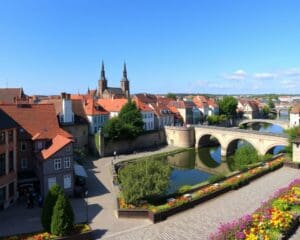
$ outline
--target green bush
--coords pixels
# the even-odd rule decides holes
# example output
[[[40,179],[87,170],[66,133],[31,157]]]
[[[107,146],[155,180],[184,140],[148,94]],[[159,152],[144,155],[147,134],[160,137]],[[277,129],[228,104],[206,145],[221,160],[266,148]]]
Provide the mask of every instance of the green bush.
[[[177,191],[180,195],[181,194],[189,191],[193,188],[189,185],[184,185],[180,187]]]
[[[74,225],[74,215],[72,207],[70,202],[67,196],[63,193],[59,194],[58,198],[54,207],[51,224],[51,233],[57,236],[64,236],[68,235],[72,232]]]
[[[224,180],[226,177],[224,175],[220,174],[216,175],[213,175],[208,178],[208,182],[211,184]]]
[[[50,189],[46,197],[42,211],[41,220],[42,225],[45,231],[50,232],[51,230],[51,223],[53,212],[54,207],[60,193],[64,192],[63,191],[59,185],[55,184],[50,188]]]
[[[243,167],[257,162],[260,160],[257,152],[252,145],[247,144],[242,146],[237,149],[234,155],[233,160],[234,169],[236,169],[241,170],[245,168]]]
[[[171,167],[166,163],[162,161],[152,160],[148,160],[144,161],[137,161],[139,162],[129,164],[123,168],[119,172],[119,178],[123,196],[126,203],[139,204],[139,201],[143,199],[149,199],[157,197],[165,193],[169,185],[169,180],[171,172]]]

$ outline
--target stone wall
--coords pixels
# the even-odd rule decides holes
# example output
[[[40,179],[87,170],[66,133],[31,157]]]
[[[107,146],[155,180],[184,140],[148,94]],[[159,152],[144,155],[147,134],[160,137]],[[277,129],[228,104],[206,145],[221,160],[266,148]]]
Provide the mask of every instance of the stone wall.
[[[179,147],[194,147],[195,143],[195,137],[194,128],[192,127],[165,127],[165,131],[168,145]]]
[[[166,144],[166,138],[164,130],[160,130],[154,132],[146,133],[140,136],[133,140],[122,140],[113,142],[111,141],[104,141],[103,136],[101,139],[100,155],[101,156],[108,156],[113,155],[114,150],[115,151],[119,154],[126,154],[131,153],[149,148],[161,146]]]

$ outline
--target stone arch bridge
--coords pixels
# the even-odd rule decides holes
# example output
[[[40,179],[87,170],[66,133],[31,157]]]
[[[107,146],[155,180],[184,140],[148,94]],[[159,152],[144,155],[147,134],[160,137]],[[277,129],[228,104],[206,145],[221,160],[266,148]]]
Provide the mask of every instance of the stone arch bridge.
[[[244,120],[239,123],[239,126],[245,125],[251,123],[269,123],[274,125],[278,125],[284,129],[288,129],[289,127],[289,122],[287,121],[279,120],[263,119],[254,119],[250,120]]]
[[[215,127],[209,126],[194,126],[195,136],[195,147],[207,146],[210,142],[210,138],[213,137],[218,140],[221,146],[221,156],[227,156],[234,152],[237,146],[239,140],[244,140],[248,142],[257,150],[259,154],[264,155],[272,149],[277,146],[288,146],[288,139],[286,135],[281,134],[265,133],[252,130],[248,130],[236,128]]]

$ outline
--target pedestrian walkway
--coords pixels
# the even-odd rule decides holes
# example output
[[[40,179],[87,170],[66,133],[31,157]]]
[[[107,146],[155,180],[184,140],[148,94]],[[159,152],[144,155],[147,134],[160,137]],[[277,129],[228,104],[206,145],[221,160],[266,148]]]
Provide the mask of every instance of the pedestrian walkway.
[[[300,177],[300,171],[298,170],[284,167],[280,169],[264,176],[244,187],[236,191],[231,191],[218,197],[179,214],[175,215],[160,223],[129,229],[117,233],[104,235],[103,239],[116,240],[169,240],[200,239],[198,240],[208,239],[210,233],[215,232],[220,223],[228,222],[234,219],[236,219],[247,213],[251,213],[261,205],[261,202],[267,200],[278,189],[286,186],[294,179]],[[295,236],[294,239],[300,239]]]

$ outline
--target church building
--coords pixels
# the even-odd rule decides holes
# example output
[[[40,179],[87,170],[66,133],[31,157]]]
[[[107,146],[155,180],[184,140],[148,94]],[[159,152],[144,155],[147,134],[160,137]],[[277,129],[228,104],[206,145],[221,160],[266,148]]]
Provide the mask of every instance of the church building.
[[[127,77],[126,63],[124,63],[123,73],[123,77],[120,82],[121,87],[120,88],[110,87],[107,86],[107,80],[105,76],[104,63],[102,62],[100,78],[98,82],[98,89],[97,94],[99,98],[104,99],[112,99],[125,98],[129,98],[130,96],[130,92],[129,81]]]

